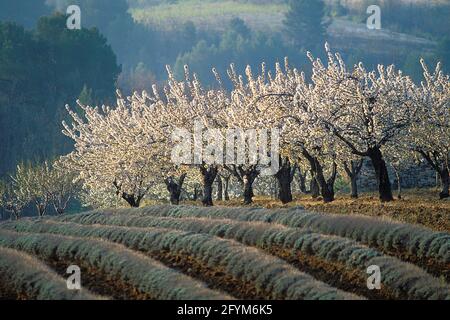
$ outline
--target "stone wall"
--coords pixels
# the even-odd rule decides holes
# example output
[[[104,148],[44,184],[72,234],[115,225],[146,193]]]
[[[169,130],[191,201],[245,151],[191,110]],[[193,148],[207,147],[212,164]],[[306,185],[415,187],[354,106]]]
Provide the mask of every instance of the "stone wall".
[[[436,180],[436,173],[431,167],[425,164],[418,165],[413,165],[400,173],[401,184],[402,188],[424,188],[435,187],[437,181],[439,184],[439,180]],[[358,182],[358,187],[360,191],[376,191],[377,189],[375,174],[373,167],[369,159],[364,162]],[[388,165],[389,176],[394,190],[397,188],[397,177],[392,167]]]

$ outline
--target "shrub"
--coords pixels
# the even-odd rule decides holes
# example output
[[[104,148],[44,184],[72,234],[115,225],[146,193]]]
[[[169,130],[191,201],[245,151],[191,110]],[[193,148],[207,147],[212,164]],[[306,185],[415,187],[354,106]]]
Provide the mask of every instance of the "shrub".
[[[157,252],[165,250],[175,253],[186,253],[212,266],[221,266],[231,275],[240,280],[253,282],[258,289],[272,293],[274,299],[320,299],[324,298],[343,299],[358,299],[356,295],[350,294],[329,286],[304,273],[297,270],[284,261],[264,253],[257,249],[245,246],[234,241],[221,239],[205,234],[198,234],[167,229],[149,228],[144,229],[112,226],[88,226],[72,224],[56,224],[41,222],[24,222],[9,226],[18,230],[25,231],[57,233],[74,236],[85,237],[96,237],[120,243],[135,249],[147,252]],[[78,252],[80,248],[73,248],[73,252]]]
[[[81,215],[67,216],[66,220],[90,224],[103,224],[133,227],[156,227],[182,230],[200,233],[206,233],[224,238],[233,239],[247,245],[257,246],[261,248],[268,248],[275,245],[296,251],[315,256],[328,261],[336,261],[344,264],[353,269],[359,269],[364,275],[368,266],[373,265],[383,266],[383,285],[387,286],[398,295],[405,295],[414,299],[425,299],[450,297],[450,288],[446,285],[420,268],[401,261],[396,258],[384,255],[376,250],[360,244],[352,240],[335,236],[321,235],[308,230],[287,228],[280,225],[252,222],[245,222],[229,220],[219,220],[196,218],[161,218],[150,216],[139,216],[90,214],[88,218]]]
[[[165,266],[160,263],[141,254],[132,251],[120,245],[106,242],[101,240],[76,238],[57,235],[41,234],[22,234],[8,231],[0,230],[0,245],[32,253],[49,260],[55,255],[62,260],[67,259],[81,260],[94,268],[98,268],[104,272],[118,277],[134,286],[138,290],[148,294],[156,299],[194,300],[205,299],[231,299],[227,295],[208,289],[204,284]]]
[[[26,298],[30,299],[45,300],[52,300],[56,299],[63,300],[95,300],[104,298],[93,294],[85,289],[77,290],[71,290],[67,289],[66,280],[57,274],[43,263],[34,257],[9,248],[0,248],[0,278],[5,286],[16,292],[25,294]]]
[[[203,217],[238,220],[243,221],[256,221],[272,223],[279,223],[289,227],[306,228],[317,232],[349,238],[371,246],[383,248],[388,251],[396,251],[399,255],[406,254],[431,259],[445,264],[450,262],[450,234],[443,232],[436,232],[424,227],[360,216],[346,216],[327,214],[311,213],[299,208],[272,210],[256,208],[228,208],[218,207],[206,208],[182,206],[177,207],[169,206],[156,206],[137,209],[133,211],[123,209],[109,212],[115,214],[124,214],[138,216],[179,217]],[[93,212],[85,216],[87,220]]]

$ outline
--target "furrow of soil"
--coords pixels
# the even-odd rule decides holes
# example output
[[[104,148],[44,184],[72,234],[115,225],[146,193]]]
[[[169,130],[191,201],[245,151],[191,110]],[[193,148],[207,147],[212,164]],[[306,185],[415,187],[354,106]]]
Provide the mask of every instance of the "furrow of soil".
[[[150,300],[153,298],[147,294],[140,292],[133,287],[117,277],[112,276],[92,267],[85,262],[80,260],[66,259],[58,259],[55,255],[50,259],[43,259],[43,257],[38,257],[63,278],[68,278],[69,274],[66,273],[67,269],[70,265],[76,265],[80,267],[81,275],[81,283],[82,287],[87,289],[92,293],[117,300]],[[23,293],[18,293],[18,299],[26,300],[30,298]]]
[[[415,255],[389,250],[381,246],[369,245],[373,248],[381,252],[386,255],[398,258],[400,260],[417,266],[425,270],[430,274],[438,278],[442,278],[446,282],[450,284],[450,263],[442,263],[431,258],[419,257]]]
[[[119,278],[103,272],[89,265],[85,262],[80,260],[60,259],[54,258],[46,263],[59,274],[64,277],[68,277],[66,271],[68,266],[73,265],[79,266],[81,271],[81,285],[92,292],[103,296],[107,296],[115,300],[154,300],[154,298],[147,294],[141,292],[131,285]]]
[[[195,258],[187,253],[181,252],[173,253],[169,251],[154,251],[150,253],[147,251],[142,252],[153,259],[154,259],[159,261],[165,265],[201,281],[207,284],[209,288],[227,293],[235,298],[243,300],[258,300],[271,299],[271,293],[258,288],[251,282],[240,280],[228,274],[225,269],[219,266],[212,267],[207,265],[205,262]]]
[[[5,279],[3,275],[0,275],[0,300],[26,300],[33,299],[26,292],[25,290],[17,288],[13,288],[6,284],[11,283]]]
[[[280,247],[273,246],[264,248],[265,251],[290,263],[301,271],[309,274],[315,278],[332,286],[347,292],[353,293],[366,298],[375,300],[396,299],[407,299],[407,295],[398,296],[388,288],[382,286],[380,290],[369,290],[367,287],[367,275],[361,273],[361,270],[351,269],[347,266],[341,263],[328,261],[315,256],[307,255],[297,252],[294,253],[290,250]]]

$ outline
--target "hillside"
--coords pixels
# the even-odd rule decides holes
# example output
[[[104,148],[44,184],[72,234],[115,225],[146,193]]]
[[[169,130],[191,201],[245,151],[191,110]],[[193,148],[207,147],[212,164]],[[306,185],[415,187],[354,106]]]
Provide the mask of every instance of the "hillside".
[[[370,52],[375,53],[393,52],[403,50],[420,50],[421,52],[432,51],[437,47],[435,42],[424,38],[413,36],[408,34],[391,31],[387,29],[375,30],[368,30],[365,24],[350,21],[342,19],[334,19],[327,31],[332,43],[339,49],[352,49],[356,48],[370,50]]]
[[[284,17],[284,13],[288,10],[287,0],[128,0],[130,7],[130,11],[134,19],[140,23],[157,25],[162,28],[166,28],[189,21],[193,21],[200,28],[220,30],[224,26],[224,22],[234,17],[238,17],[246,21],[246,23],[254,29],[263,31],[272,30],[280,30]],[[375,1],[349,0],[325,0],[329,7],[336,6],[338,2],[342,8],[349,11],[351,15],[360,14],[364,15],[367,7],[372,4],[376,3],[383,4],[386,0]],[[448,4],[448,0],[402,0],[395,3],[405,5],[405,7],[418,6],[434,7]],[[350,15],[349,19],[355,18]]]
[[[231,19],[238,17],[243,20],[252,30],[264,32],[282,32],[284,15],[288,9],[287,5],[279,1],[234,1],[230,0],[222,1],[211,0],[207,1],[193,0],[185,0],[172,3],[162,2],[158,3],[152,2],[144,3],[139,7],[132,8],[131,12],[134,19],[140,23],[155,26],[159,28],[168,29],[176,27],[191,20],[201,30],[209,30],[222,31]],[[417,49],[428,51],[435,49],[436,43],[424,38],[398,32],[394,32],[386,28],[379,30],[369,30],[364,23],[352,21],[352,17],[339,17],[332,20],[328,29],[329,39],[337,49],[346,49],[357,48],[363,50],[370,50],[374,53],[382,53],[403,50],[413,50]],[[358,8],[361,4],[350,1],[344,2],[348,8]],[[409,1],[416,4],[424,2],[421,0]]]
[[[287,8],[285,4],[275,2],[271,3],[257,3],[229,0],[221,1],[209,0],[211,1],[191,0],[186,0],[173,3],[148,4],[144,4],[139,7],[132,7],[130,10],[134,19],[140,23],[156,25],[162,28],[170,28],[188,21],[193,21],[199,29],[220,30],[226,25],[226,22],[236,17],[243,19],[252,29],[264,31],[268,29],[275,31],[280,29],[282,25],[282,21]]]

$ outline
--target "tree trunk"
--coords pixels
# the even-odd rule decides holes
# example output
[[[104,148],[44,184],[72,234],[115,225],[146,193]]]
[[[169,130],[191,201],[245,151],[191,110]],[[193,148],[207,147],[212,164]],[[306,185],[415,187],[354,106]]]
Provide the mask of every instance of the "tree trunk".
[[[252,203],[254,195],[253,190],[253,184],[255,180],[259,174],[259,172],[256,168],[253,168],[243,171],[244,173],[242,177],[242,179],[244,190],[244,204],[247,205]]]
[[[222,180],[220,175],[217,175],[217,199],[218,201],[222,201],[223,199],[223,185]]]
[[[334,201],[335,200],[334,195],[335,197],[334,190],[334,186],[331,186],[327,184],[324,184],[321,188],[321,194],[323,198],[324,203],[329,203]]]
[[[316,175],[316,179],[319,185],[321,194],[322,197],[324,202],[327,203],[334,201],[334,178],[333,181],[326,181],[324,176],[323,173],[322,168],[318,163],[317,168],[318,166],[318,171]]]
[[[445,199],[450,197],[449,192],[449,187],[450,181],[448,163],[439,161],[434,155],[433,152],[428,152],[418,149],[417,152],[422,155],[425,160],[431,165],[439,176],[441,181],[441,185],[442,189],[439,195],[441,199]]]
[[[253,184],[255,180],[258,176],[260,172],[256,166],[252,165],[245,169],[241,166],[226,167],[230,172],[232,174],[236,177],[243,187],[244,204],[247,205],[252,203],[253,201],[252,199],[254,195],[253,192]]]
[[[42,203],[37,203],[36,206],[38,212],[38,216],[41,217],[43,217],[45,214],[46,213],[47,205]]]
[[[212,192],[213,190],[212,186],[213,184],[208,182],[204,182],[203,190],[203,194],[202,203],[205,207],[212,206],[213,206]]]
[[[177,205],[179,204],[181,192],[179,192],[176,187],[172,188],[168,188],[170,193],[170,203],[173,205]]]
[[[5,209],[9,214],[9,220],[13,220],[13,216],[15,220],[19,220],[21,214],[22,208],[18,208],[17,206],[11,204],[7,204],[5,208]]]
[[[243,180],[244,190],[244,195],[243,193],[244,199],[244,204],[247,205],[252,203],[253,202],[252,197],[253,199],[253,190],[252,183],[248,177],[246,176],[244,176],[244,182]]]
[[[393,198],[390,180],[389,175],[385,161],[379,148],[372,148],[368,150],[368,155],[371,160],[373,166],[375,171],[379,192],[379,197],[382,202],[389,202],[394,200]]]
[[[320,190],[320,192],[324,202],[327,203],[334,201],[334,184],[336,176],[336,164],[333,164],[333,171],[332,175],[329,180],[326,180],[324,175],[322,166],[316,158],[313,158],[313,162],[314,162],[313,166],[317,183],[318,183]]]
[[[293,198],[292,197],[291,186],[291,182],[289,182],[289,180],[285,178],[278,178],[279,188],[279,192],[278,197],[280,201],[284,204],[286,204],[292,202]]]
[[[350,179],[351,183],[351,198],[356,199],[358,198],[358,188],[357,183],[358,177],[363,165],[364,161],[362,158],[359,162],[357,162],[353,160],[350,161],[350,166],[349,166],[347,161],[343,163],[345,171]]]
[[[357,179],[359,177],[355,176],[353,176],[349,179],[351,179],[351,198],[356,199],[358,198],[358,194]]]
[[[298,173],[299,180],[298,178],[300,192],[304,194],[307,194],[308,192],[306,188],[306,170],[304,174],[299,170],[299,175]]]
[[[196,186],[194,186],[194,193],[192,199],[194,201],[196,201],[198,198],[198,191]]]
[[[229,193],[229,186],[230,176],[226,177],[224,177],[224,199],[225,201],[229,201],[230,200]]]
[[[180,199],[182,188],[186,175],[187,174],[182,174],[178,180],[177,182],[173,177],[166,178],[165,182],[168,190],[170,194],[170,203],[173,205],[178,205],[180,201]]]
[[[212,191],[213,193],[213,184],[216,178],[218,171],[217,167],[215,166],[208,166],[202,165],[200,168],[203,180],[203,195],[202,204],[205,206],[213,206]]]
[[[280,156],[281,167],[275,175],[278,182],[279,191],[278,194],[278,199],[284,204],[286,204],[293,201],[292,194],[291,185],[295,171],[295,167],[291,168],[290,161],[286,158],[283,162]]]
[[[319,197],[320,193],[319,185],[318,184],[314,173],[311,170],[311,174],[310,189],[311,195],[313,199],[317,199]]]
[[[334,184],[336,176],[337,168],[335,163],[333,163],[333,173],[330,179],[326,180],[323,173],[323,169],[318,159],[310,154],[306,149],[302,149],[302,154],[308,161],[311,167],[311,172],[317,183],[324,202],[326,203],[334,201]]]
[[[392,166],[394,170],[396,176],[397,182],[397,197],[398,199],[402,199],[402,198],[401,177],[399,170],[396,167]]]
[[[126,194],[125,191],[123,194],[122,192],[122,197],[130,206],[130,207],[134,208],[138,208],[140,204],[140,200],[136,199],[137,198],[133,195]]]
[[[445,167],[440,173],[440,175],[442,186],[442,190],[440,193],[440,199],[445,199],[450,197],[449,193],[449,189],[450,181],[449,172],[448,168]]]
[[[141,196],[136,196],[133,194],[129,194],[125,192],[121,191],[121,184],[120,184],[115,180],[113,183],[113,184],[116,188],[116,193],[118,197],[119,195],[133,208],[138,208],[143,197],[143,195]]]

